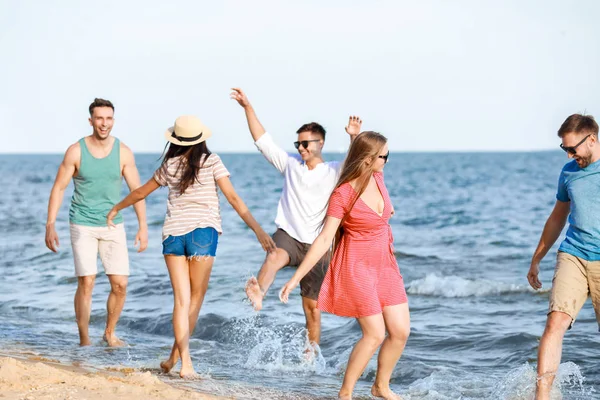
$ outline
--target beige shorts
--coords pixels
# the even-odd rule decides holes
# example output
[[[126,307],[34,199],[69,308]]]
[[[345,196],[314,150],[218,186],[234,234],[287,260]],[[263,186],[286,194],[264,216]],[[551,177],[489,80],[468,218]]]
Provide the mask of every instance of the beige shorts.
[[[115,225],[117,227],[96,227],[70,224],[70,232],[75,268],[75,272],[76,276],[88,276],[97,274],[97,259],[99,253],[106,275],[129,275],[129,262],[126,236],[123,223]]]
[[[549,312],[558,311],[568,314],[574,321],[589,296],[591,297],[597,320],[600,325],[600,261],[588,261],[564,252],[558,252],[556,266],[552,283],[549,306]]]

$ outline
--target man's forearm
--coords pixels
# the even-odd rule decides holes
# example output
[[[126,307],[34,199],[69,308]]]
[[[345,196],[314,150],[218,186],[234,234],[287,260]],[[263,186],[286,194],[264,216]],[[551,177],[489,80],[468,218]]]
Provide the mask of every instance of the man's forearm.
[[[50,197],[48,205],[48,212],[46,226],[53,225],[56,221],[57,217],[64,195],[64,190],[53,188]]]
[[[252,106],[248,104],[248,106],[244,108],[247,120],[247,123],[251,134],[255,142],[264,135],[265,131],[264,127],[263,127],[258,118]]]
[[[561,232],[564,227],[564,223],[550,219],[549,219],[544,227],[541,238],[532,258],[532,263],[539,263],[543,259],[559,237]]]

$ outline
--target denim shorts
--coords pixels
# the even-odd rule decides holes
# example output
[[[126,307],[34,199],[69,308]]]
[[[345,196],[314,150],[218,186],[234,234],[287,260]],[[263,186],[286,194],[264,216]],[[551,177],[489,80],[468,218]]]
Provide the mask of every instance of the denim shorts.
[[[208,227],[206,228],[198,228],[184,235],[176,236],[169,235],[163,242],[163,255],[171,255],[191,257],[198,256],[210,256],[215,257],[218,243],[218,232],[213,227]]]

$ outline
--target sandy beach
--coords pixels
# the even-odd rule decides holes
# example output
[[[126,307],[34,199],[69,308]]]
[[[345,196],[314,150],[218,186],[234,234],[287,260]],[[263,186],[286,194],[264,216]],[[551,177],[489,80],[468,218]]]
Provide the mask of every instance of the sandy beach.
[[[140,399],[166,399],[171,400],[182,399],[213,400],[226,398],[193,392],[171,386],[149,372],[127,371],[104,371],[92,372],[85,369],[40,358],[26,358],[0,357],[0,398],[30,400],[44,400],[48,399],[77,400]]]

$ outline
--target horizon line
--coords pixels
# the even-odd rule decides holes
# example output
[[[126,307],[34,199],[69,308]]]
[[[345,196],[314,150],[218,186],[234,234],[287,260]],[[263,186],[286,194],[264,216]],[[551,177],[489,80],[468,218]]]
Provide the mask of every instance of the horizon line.
[[[435,149],[433,150],[412,150],[390,151],[391,154],[440,154],[447,153],[445,154],[456,153],[460,154],[467,153],[525,153],[546,152],[558,152],[560,149],[496,149],[492,150],[488,149],[482,150],[443,150]],[[0,151],[0,156],[11,155],[63,155],[65,152],[8,152]],[[211,153],[249,155],[251,154],[260,155],[260,152],[254,151],[211,151]],[[134,155],[142,155],[146,154],[151,155],[162,154],[162,151],[157,152],[149,151],[133,151]],[[321,154],[345,154],[347,151],[325,151]],[[295,151],[284,150],[290,153],[295,153]]]

